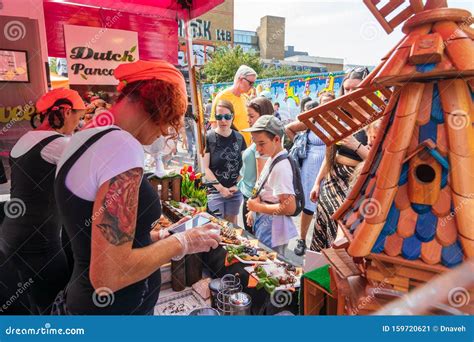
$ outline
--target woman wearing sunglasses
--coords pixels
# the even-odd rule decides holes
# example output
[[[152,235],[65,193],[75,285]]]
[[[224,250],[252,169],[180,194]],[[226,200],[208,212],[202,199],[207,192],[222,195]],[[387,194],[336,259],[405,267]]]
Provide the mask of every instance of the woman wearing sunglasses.
[[[237,183],[239,179],[239,172],[242,166],[242,153],[247,147],[243,136],[238,132],[232,129],[234,117],[234,107],[229,101],[221,100],[217,104],[215,118],[217,123],[216,128],[210,130],[206,137],[206,151],[203,162],[207,181],[218,181],[210,191],[208,198],[208,206],[210,211],[232,223],[237,224],[237,217],[243,197],[241,192],[237,189]]]

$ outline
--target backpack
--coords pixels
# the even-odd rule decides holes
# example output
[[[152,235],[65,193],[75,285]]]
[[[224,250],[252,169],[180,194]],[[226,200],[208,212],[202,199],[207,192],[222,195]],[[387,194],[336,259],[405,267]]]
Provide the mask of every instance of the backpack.
[[[290,158],[292,159],[300,166],[302,165],[302,161],[307,158],[308,150],[307,146],[308,144],[308,130],[305,131],[297,134],[294,139],[293,144],[293,145],[290,150],[289,153]]]
[[[288,159],[292,169],[293,175],[293,185],[295,193],[296,208],[294,213],[290,216],[298,216],[304,208],[305,204],[305,199],[301,177],[300,170],[296,162],[287,154],[284,154],[279,156],[274,160],[270,166],[269,171],[266,176],[262,183],[260,184],[258,189],[254,189],[253,198],[257,197],[262,190],[268,179],[272,171],[274,166],[278,163],[283,160]]]
[[[214,129],[211,129],[208,134],[208,139],[209,151],[210,155],[213,155],[217,144],[217,134]],[[238,145],[241,146],[243,145],[243,137],[240,133],[236,132],[235,131],[235,135]]]

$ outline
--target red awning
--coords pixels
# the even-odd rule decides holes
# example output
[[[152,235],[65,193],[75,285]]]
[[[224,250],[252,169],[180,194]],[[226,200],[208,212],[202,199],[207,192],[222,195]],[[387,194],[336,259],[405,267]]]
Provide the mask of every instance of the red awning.
[[[207,12],[218,5],[224,2],[224,0],[101,0],[99,5],[97,0],[44,0],[44,3],[55,3],[77,5],[83,5],[98,8],[127,12],[137,14],[155,15],[170,19],[175,19],[177,15],[183,19],[188,19],[188,8],[185,6],[189,6],[190,16],[191,19],[199,16]]]
[[[134,31],[138,32],[140,58],[146,60],[163,59],[177,65],[178,37],[178,31],[177,18],[188,19],[200,16],[223,2],[225,0],[195,0],[191,1],[181,0],[101,0],[99,8],[97,0],[71,0],[67,1],[55,0],[44,0],[44,8],[48,45],[48,55],[54,57],[65,57],[65,52],[63,26],[65,24],[108,28]],[[188,2],[192,2],[189,11],[181,5]]]

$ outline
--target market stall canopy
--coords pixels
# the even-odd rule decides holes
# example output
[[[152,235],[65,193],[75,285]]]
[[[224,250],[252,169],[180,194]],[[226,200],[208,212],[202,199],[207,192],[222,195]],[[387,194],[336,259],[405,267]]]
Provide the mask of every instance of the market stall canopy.
[[[199,16],[209,11],[218,5],[224,2],[224,0],[100,0],[100,7],[97,0],[44,0],[45,3],[52,3],[76,5],[120,11],[137,14],[156,16],[173,20],[177,17],[184,19],[191,19]]]
[[[100,2],[100,8],[95,0],[72,0],[68,1],[44,0],[44,8],[46,27],[48,39],[48,55],[54,57],[65,57],[64,35],[63,24],[120,29],[138,32],[140,58],[148,60],[155,59],[163,59],[177,65],[178,33],[178,18],[185,20],[192,19],[205,13],[223,2],[223,0],[196,0],[192,1],[160,0],[105,0]],[[85,38],[85,44],[93,45]]]

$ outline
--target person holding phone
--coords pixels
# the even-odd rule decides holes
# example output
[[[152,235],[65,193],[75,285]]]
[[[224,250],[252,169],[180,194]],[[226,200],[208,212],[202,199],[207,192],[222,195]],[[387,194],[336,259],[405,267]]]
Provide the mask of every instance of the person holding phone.
[[[242,153],[247,147],[243,136],[232,128],[232,124],[234,119],[234,106],[228,101],[224,100],[220,100],[217,104],[215,117],[217,121],[217,127],[209,131],[206,137],[206,151],[203,161],[205,172],[205,176],[208,181],[218,181],[210,190],[208,198],[208,206],[210,211],[232,223],[237,225],[237,218],[243,198],[242,193],[238,190],[237,185],[239,178],[239,173],[242,166]]]
[[[59,163],[55,184],[55,192],[62,221],[71,240],[75,263],[72,276],[64,291],[59,292],[53,307],[53,314],[98,315],[152,315],[158,298],[161,282],[160,267],[170,261],[179,259],[188,254],[204,252],[217,247],[220,240],[218,226],[210,224],[170,235],[151,234],[152,227],[162,214],[159,196],[143,174],[144,162],[143,145],[149,145],[159,137],[168,135],[170,130],[176,134],[182,126],[183,118],[187,105],[186,85],[182,74],[172,65],[164,61],[140,61],[122,64],[114,70],[114,75],[120,82],[118,88],[120,94],[116,103],[110,110],[99,113],[87,128],[73,136]]]

